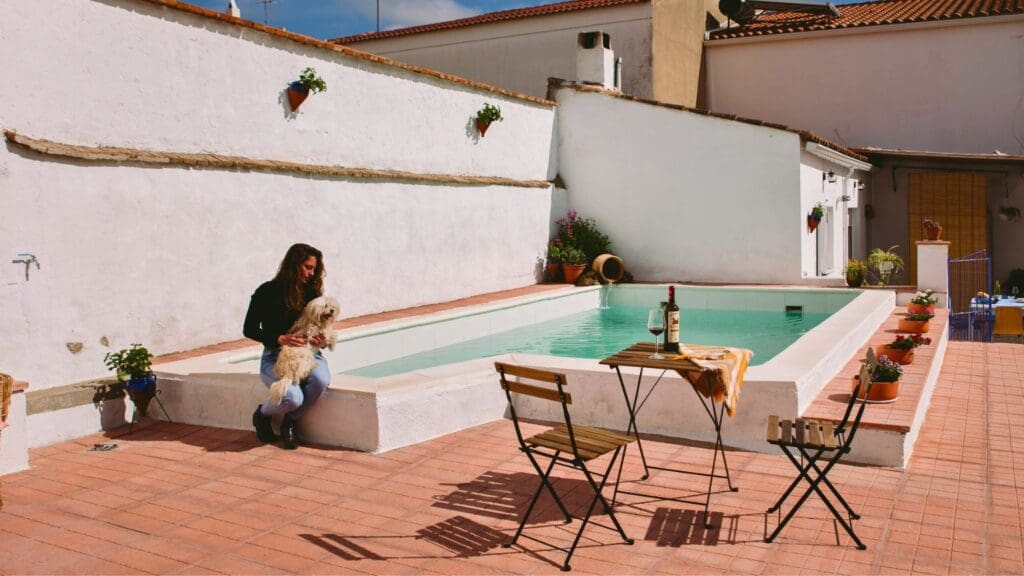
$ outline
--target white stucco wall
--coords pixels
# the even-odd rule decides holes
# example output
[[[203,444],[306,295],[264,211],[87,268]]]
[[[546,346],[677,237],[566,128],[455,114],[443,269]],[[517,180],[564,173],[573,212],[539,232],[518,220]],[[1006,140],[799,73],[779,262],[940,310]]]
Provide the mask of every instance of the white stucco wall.
[[[891,26],[873,26],[847,31],[776,35],[754,40],[718,40],[706,42],[708,102],[713,111],[766,119],[807,129],[846,145],[932,151],[990,153],[997,149],[1005,153],[1024,154],[1024,16],[971,18],[952,22]]]
[[[7,144],[0,148],[0,257],[0,357],[3,369],[39,390],[107,374],[101,360],[105,352],[140,341],[159,354],[238,338],[251,291],[273,275],[287,246],[306,241],[324,250],[328,274],[324,290],[340,298],[347,316],[447,300],[535,283],[553,212],[551,190],[513,187],[465,187],[304,177],[289,174],[81,163],[40,156]],[[0,128],[66,143],[225,154],[309,163],[544,180],[553,174],[553,108],[308,46],[238,26],[135,0],[0,0],[0,36],[4,41],[0,67],[12,81],[0,85]],[[307,66],[314,66],[329,84],[327,93],[312,95],[292,118],[279,100],[283,87]],[[471,114],[485,102],[501,104],[506,120],[477,140],[468,129]],[[35,253],[42,265],[25,279],[23,266],[9,263],[19,252]],[[82,351],[73,354],[65,344],[82,342]]]
[[[412,64],[455,74],[537,97],[545,97],[548,77],[576,80],[576,50],[578,33],[599,30],[610,34],[612,49],[617,57],[623,58],[622,87],[625,92],[647,98],[652,97],[651,4],[638,4],[578,11],[562,14],[522,19],[441,31],[351,43],[349,46]]]
[[[837,166],[806,152],[801,152],[800,192],[803,226],[801,232],[801,271],[805,278],[827,278],[840,279],[845,278],[845,264],[855,250],[848,242],[848,228],[851,224],[850,205],[856,205],[857,192],[854,183],[858,177],[866,177],[863,173],[856,172],[850,176]],[[809,232],[806,223],[806,217],[818,202],[824,206],[825,216],[815,232]],[[855,244],[864,229],[857,220],[853,219]],[[828,182],[828,171],[834,172],[835,182]],[[844,192],[849,197],[849,201],[843,201]],[[823,250],[823,246],[831,246],[831,250]]]
[[[557,92],[560,172],[567,185],[570,205],[584,217],[593,217],[613,242],[612,251],[624,258],[626,266],[638,279],[656,281],[722,281],[764,283],[801,283],[801,249],[807,231],[801,193],[801,142],[795,133],[593,93],[562,89]]]

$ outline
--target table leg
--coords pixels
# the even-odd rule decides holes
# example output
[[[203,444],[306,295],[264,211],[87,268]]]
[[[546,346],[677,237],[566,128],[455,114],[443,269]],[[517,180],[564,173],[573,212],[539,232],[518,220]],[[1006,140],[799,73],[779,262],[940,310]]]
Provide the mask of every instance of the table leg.
[[[724,477],[727,481],[730,491],[737,492],[738,488],[731,485],[731,478],[721,434],[721,428],[724,421],[725,405],[723,401],[720,409],[716,411],[713,399],[705,399],[694,387],[694,390],[701,402],[713,424],[716,434],[711,471],[709,475],[709,483],[704,508],[704,525],[707,530],[715,527],[710,523],[709,509],[714,479],[721,476],[717,475],[717,460],[720,452],[725,472]]]
[[[636,417],[635,408],[637,403],[641,381],[643,376],[643,369],[641,366],[637,381],[636,388],[633,401],[631,403],[628,393],[620,368],[615,366],[616,371],[624,397],[630,417],[627,429],[627,435],[632,433],[636,439],[644,469],[643,479],[649,479],[649,471],[642,445],[638,432],[638,428],[636,424]],[[620,461],[620,473],[622,463]],[[623,462],[626,457],[623,456]]]

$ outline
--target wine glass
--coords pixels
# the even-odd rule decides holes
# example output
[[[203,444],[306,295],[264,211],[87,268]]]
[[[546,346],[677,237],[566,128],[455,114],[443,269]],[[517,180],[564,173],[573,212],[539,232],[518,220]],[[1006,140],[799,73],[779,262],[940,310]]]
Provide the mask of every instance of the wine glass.
[[[653,309],[649,311],[648,322],[648,330],[654,335],[655,351],[653,355],[649,356],[650,359],[662,359],[665,357],[658,353],[658,344],[659,336],[665,329],[664,315],[661,309]]]

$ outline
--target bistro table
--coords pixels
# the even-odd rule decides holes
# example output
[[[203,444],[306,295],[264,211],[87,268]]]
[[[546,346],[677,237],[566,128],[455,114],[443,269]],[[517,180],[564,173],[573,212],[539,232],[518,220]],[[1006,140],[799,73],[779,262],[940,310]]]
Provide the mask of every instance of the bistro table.
[[[638,343],[599,362],[616,370],[629,414],[627,433],[635,436],[644,469],[643,479],[649,478],[651,469],[690,474],[708,477],[708,489],[704,504],[704,521],[706,529],[712,528],[708,513],[714,478],[726,479],[730,491],[739,491],[732,485],[722,439],[721,431],[726,409],[732,416],[743,375],[753,353],[748,350],[702,345],[680,344],[680,353],[660,351],[664,358],[658,359],[649,358],[655,351],[655,345],[649,342]],[[648,465],[639,435],[636,419],[637,414],[669,369],[675,371],[689,383],[700,400],[715,430],[714,454],[710,473],[698,472]],[[631,400],[620,367],[635,367],[639,369],[633,396]],[[639,396],[644,369],[661,370],[660,374],[641,400]],[[730,379],[723,368],[730,367],[736,370],[739,378]],[[719,453],[724,467],[724,474],[716,473]]]

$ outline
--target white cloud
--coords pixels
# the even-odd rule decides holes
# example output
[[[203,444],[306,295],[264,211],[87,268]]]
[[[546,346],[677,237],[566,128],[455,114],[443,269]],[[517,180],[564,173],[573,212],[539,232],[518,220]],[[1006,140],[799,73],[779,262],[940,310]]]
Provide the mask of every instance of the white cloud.
[[[391,29],[463,18],[480,14],[478,10],[463,5],[457,0],[380,0],[381,22],[381,29]],[[335,4],[343,10],[358,12],[372,21],[376,20],[377,0],[334,0]]]

